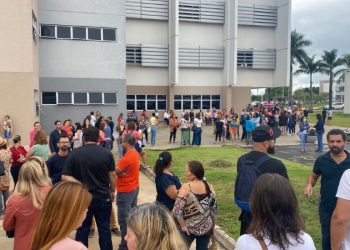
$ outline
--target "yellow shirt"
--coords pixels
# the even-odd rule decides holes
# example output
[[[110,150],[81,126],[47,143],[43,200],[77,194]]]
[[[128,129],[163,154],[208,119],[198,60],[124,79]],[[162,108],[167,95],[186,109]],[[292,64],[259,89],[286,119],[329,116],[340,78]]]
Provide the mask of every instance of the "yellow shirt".
[[[158,123],[158,119],[155,117],[151,117],[150,120],[150,124],[153,125],[157,125]]]

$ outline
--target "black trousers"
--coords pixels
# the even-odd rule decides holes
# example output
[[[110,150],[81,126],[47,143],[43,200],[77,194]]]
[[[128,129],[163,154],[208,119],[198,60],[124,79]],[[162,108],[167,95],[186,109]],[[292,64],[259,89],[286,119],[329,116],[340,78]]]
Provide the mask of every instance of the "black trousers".
[[[174,143],[176,139],[176,135],[177,129],[174,129],[171,133],[170,131],[170,136],[169,141],[170,143],[173,137],[173,141]]]

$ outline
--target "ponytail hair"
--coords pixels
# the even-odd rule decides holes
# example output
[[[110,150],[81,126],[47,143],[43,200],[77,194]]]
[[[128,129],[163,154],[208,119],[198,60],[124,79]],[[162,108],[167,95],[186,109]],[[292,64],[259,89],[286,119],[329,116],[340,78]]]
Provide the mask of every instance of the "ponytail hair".
[[[167,151],[163,151],[163,152],[159,154],[159,158],[157,160],[155,164],[154,171],[156,176],[158,176],[162,173],[165,168],[167,168],[172,161],[172,155]]]

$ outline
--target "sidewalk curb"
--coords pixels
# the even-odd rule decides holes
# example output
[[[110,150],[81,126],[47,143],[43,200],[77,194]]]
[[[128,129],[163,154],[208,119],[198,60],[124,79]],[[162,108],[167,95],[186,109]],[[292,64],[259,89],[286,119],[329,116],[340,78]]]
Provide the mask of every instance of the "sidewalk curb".
[[[235,240],[231,237],[217,225],[216,224],[214,231],[214,235],[216,240],[221,246],[227,250],[230,250],[235,249],[236,244]],[[155,175],[151,168],[140,165],[140,169],[142,173],[146,175],[148,178],[154,182],[155,182]]]

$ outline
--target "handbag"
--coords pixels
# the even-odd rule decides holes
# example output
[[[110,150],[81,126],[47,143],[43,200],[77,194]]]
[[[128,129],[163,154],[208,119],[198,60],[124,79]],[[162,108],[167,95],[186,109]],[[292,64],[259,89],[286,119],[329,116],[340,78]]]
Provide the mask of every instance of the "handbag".
[[[267,246],[263,239],[259,240],[259,243],[262,249],[263,250],[268,250]]]
[[[15,230],[10,230],[12,231],[6,231],[6,236],[9,238],[14,238],[15,234]]]
[[[5,174],[5,166],[3,161],[0,161],[0,176],[4,176]]]

